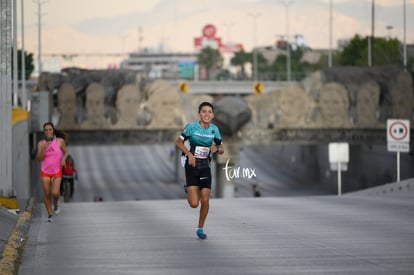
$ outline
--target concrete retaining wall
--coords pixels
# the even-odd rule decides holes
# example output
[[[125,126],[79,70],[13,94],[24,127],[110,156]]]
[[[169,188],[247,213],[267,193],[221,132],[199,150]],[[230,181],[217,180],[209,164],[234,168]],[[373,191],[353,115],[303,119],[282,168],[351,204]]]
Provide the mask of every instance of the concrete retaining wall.
[[[28,123],[28,119],[22,120],[15,124],[12,129],[12,156],[13,160],[12,173],[12,181],[14,185],[19,208],[25,207],[30,196],[30,163],[29,146]]]

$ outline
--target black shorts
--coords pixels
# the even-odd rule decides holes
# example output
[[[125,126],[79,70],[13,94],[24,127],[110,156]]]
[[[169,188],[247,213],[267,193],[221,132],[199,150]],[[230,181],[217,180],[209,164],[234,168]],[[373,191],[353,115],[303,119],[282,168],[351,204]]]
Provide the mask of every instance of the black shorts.
[[[186,185],[189,186],[197,186],[201,189],[206,188],[211,189],[211,170],[209,164],[209,162],[205,163],[204,161],[208,161],[209,160],[204,160],[203,159],[201,163],[197,158],[197,163],[196,167],[193,167],[189,165],[187,160],[185,165]]]

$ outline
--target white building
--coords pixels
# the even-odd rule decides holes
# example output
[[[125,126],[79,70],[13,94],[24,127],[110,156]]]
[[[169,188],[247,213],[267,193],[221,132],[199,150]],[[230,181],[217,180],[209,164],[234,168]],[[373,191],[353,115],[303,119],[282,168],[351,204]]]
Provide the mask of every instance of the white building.
[[[137,71],[146,77],[153,79],[161,78],[166,79],[188,78],[190,79],[194,78],[194,69],[197,62],[197,53],[195,53],[151,52],[147,50],[130,53],[127,59],[123,60],[120,65],[120,69],[129,69]]]

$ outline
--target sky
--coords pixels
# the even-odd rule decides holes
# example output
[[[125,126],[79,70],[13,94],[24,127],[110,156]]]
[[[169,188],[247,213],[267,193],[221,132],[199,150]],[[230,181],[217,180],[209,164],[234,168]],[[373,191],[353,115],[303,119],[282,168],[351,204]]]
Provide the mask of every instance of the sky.
[[[253,46],[267,46],[274,45],[277,39],[288,32],[290,36],[301,33],[309,47],[317,49],[322,48],[329,48],[330,0],[143,0],[24,0],[24,42],[25,50],[32,53],[37,58],[39,45],[38,28],[39,1],[41,5],[41,47],[43,67],[57,68],[69,66],[77,66],[85,68],[105,68],[109,65],[119,64],[125,54],[145,48],[179,52],[194,52],[194,38],[202,36],[202,27],[210,23],[217,27],[217,36],[222,38],[223,42],[241,43],[246,51],[251,51]],[[375,1],[375,36],[398,38],[402,42],[404,34],[403,20],[404,0],[332,0],[332,47],[336,49],[337,39],[349,39],[356,34],[371,35],[371,3]],[[414,44],[414,0],[406,0],[406,44]],[[18,19],[18,37],[21,37],[21,1],[17,1]],[[62,54],[78,54],[77,58],[67,59],[60,58]],[[18,38],[18,44],[20,49],[22,39]],[[59,53],[58,57],[52,56]]]

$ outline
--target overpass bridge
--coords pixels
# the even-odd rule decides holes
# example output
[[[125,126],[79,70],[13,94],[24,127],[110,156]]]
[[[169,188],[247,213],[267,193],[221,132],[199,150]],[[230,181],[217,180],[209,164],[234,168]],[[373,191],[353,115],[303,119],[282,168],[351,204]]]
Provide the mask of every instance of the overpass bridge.
[[[246,132],[246,135],[242,137],[241,144],[305,144],[310,145],[327,144],[331,142],[346,142],[352,145],[381,145],[386,146],[387,142],[387,135],[385,129],[378,129],[368,128],[364,129],[358,128],[347,129],[312,128],[306,129],[302,128],[298,129],[292,128],[280,128],[276,129],[259,129]],[[173,129],[144,129],[122,130],[65,130],[69,137],[69,145],[114,144],[157,144],[174,142],[182,130],[181,128]],[[35,132],[34,135],[38,141],[43,137],[43,132]],[[411,138],[410,145],[414,147],[414,142]],[[410,129],[411,137],[414,133],[414,129]],[[225,137],[230,140],[233,137]]]
[[[205,81],[183,80],[176,80],[172,81],[169,81],[172,87],[176,87],[180,90],[194,94],[224,95],[245,95],[252,94],[257,92],[259,88],[261,93],[267,93],[281,88],[289,85],[294,82],[284,81]]]

